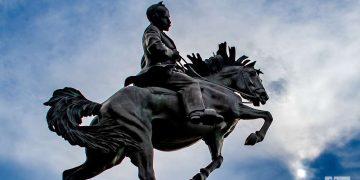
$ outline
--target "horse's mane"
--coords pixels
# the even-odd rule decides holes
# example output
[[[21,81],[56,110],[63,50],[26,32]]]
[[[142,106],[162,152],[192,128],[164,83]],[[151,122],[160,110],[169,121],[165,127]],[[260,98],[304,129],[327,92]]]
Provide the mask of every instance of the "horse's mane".
[[[256,61],[251,62],[251,61],[247,56],[243,55],[235,61],[236,53],[235,47],[228,47],[229,51],[229,55],[227,51],[227,46],[226,42],[219,44],[219,48],[217,51],[216,55],[215,55],[204,61],[203,61],[201,57],[197,52],[197,55],[193,54],[191,55],[193,56],[188,55],[187,57],[191,60],[192,64],[190,63],[189,63],[185,65],[188,69],[186,73],[192,75],[190,74],[194,74],[191,69],[195,70],[199,75],[203,76],[207,76],[218,73],[219,72],[224,68],[230,66],[241,66],[254,67]],[[256,70],[259,74],[262,73],[260,70]]]

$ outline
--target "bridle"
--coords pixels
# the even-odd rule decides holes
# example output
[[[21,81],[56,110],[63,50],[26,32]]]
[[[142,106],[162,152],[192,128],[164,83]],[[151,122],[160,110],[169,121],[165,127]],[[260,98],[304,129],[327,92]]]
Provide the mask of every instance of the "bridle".
[[[237,90],[230,87],[219,84],[212,82],[207,79],[203,77],[199,74],[190,66],[187,67],[189,68],[185,68],[180,62],[177,62],[177,63],[180,67],[181,68],[185,71],[185,69],[189,69],[200,79],[204,81],[209,82],[213,84],[215,84],[222,87],[237,93],[241,95],[244,99],[252,99],[258,98],[254,95],[252,95],[247,93],[241,92]],[[181,56],[180,55],[181,60],[182,60],[187,64],[188,62]],[[245,80],[244,76],[242,71],[241,74],[243,81]],[[250,89],[247,83],[245,83],[246,88],[249,89]],[[253,91],[256,91],[260,89],[265,89],[263,88],[257,88]],[[242,102],[245,103],[251,103],[251,101],[247,102]],[[248,98],[245,98],[246,97]]]
[[[240,92],[247,96],[251,98],[255,98],[254,99],[258,97],[254,95],[250,95],[246,93]],[[253,91],[255,92],[259,90],[266,90],[262,87],[258,87],[259,88],[255,88]],[[241,77],[243,82],[245,82],[244,72],[241,72]],[[246,89],[250,89],[249,85],[247,84],[249,83],[244,83],[246,88]]]

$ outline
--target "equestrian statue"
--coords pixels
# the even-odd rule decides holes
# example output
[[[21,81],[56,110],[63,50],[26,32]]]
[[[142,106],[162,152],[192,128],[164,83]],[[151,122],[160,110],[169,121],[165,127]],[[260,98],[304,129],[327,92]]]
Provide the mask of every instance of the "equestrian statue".
[[[125,157],[129,157],[134,165],[138,167],[138,177],[142,180],[156,180],[153,168],[153,148],[163,151],[172,151],[182,149],[202,140],[206,143],[209,148],[212,162],[207,166],[200,169],[199,173],[192,177],[193,180],[205,180],[212,171],[220,167],[223,161],[221,153],[224,139],[233,131],[239,120],[251,120],[262,118],[264,122],[260,130],[250,134],[245,141],[245,145],[253,145],[263,140],[272,122],[271,112],[255,109],[244,104],[241,98],[248,99],[255,107],[265,103],[269,98],[259,76],[263,73],[255,67],[255,61],[251,61],[244,55],[237,59],[235,47],[227,47],[227,43],[221,43],[215,55],[205,60],[198,54],[187,55],[191,63],[182,58],[177,50],[173,40],[163,32],[169,30],[171,23],[168,8],[161,2],[148,7],[146,14],[150,24],[144,31],[142,43],[144,52],[141,62],[141,71],[135,76],[131,76],[125,80],[125,86],[101,104],[88,100],[77,90],[71,87],[55,90],[52,97],[43,104],[50,107],[46,117],[49,129],[61,136],[71,144],[85,147],[87,159],[82,165],[63,171],[63,180],[70,180],[89,179],[114,166],[120,164]],[[81,126],[82,117],[95,116],[89,126]]]

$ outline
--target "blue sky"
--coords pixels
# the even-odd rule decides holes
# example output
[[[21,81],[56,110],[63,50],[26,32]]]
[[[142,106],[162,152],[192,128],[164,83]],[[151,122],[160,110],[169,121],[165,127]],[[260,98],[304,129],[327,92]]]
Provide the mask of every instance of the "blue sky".
[[[220,42],[227,41],[229,45],[236,46],[238,55],[244,54],[257,61],[257,65],[265,73],[262,78],[271,99],[262,109],[271,111],[274,117],[274,122],[264,142],[252,147],[244,147],[243,143],[248,134],[257,130],[261,125],[261,120],[251,121],[240,121],[239,125],[226,141],[223,149],[224,161],[222,167],[210,176],[208,180],[225,179],[322,179],[326,176],[348,175],[355,179],[360,179],[359,143],[360,115],[358,103],[360,99],[359,49],[360,45],[360,2],[348,0],[313,1],[261,0],[257,1],[241,0],[201,0],[164,1],[169,9],[173,24],[168,33],[174,40],[182,56],[198,51],[205,58],[210,56]],[[146,8],[157,1],[128,0],[94,1],[50,1],[0,0],[0,167],[0,179],[60,179],[62,171],[80,165],[84,160],[84,149],[70,145],[48,130],[45,119],[47,108],[41,105],[51,96],[53,90],[67,86],[79,89],[89,99],[101,103],[122,87],[125,78],[138,72],[142,54],[141,39],[142,33],[148,24],[145,14]],[[175,152],[167,153],[156,151],[155,158],[155,169],[158,179],[185,179],[191,177],[210,161],[210,156],[204,143],[200,142],[194,146]],[[122,164],[98,176],[93,179],[135,179],[137,175],[136,168],[126,159]]]

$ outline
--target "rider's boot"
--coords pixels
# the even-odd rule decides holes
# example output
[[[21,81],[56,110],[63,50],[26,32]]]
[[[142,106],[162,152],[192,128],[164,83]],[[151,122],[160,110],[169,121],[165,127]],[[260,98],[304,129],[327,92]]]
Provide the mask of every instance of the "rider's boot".
[[[202,123],[206,125],[212,125],[217,124],[223,121],[224,120],[223,116],[222,116],[219,114],[213,109],[204,109],[206,110],[195,111],[189,114],[189,118],[191,122],[197,124],[201,122]]]

